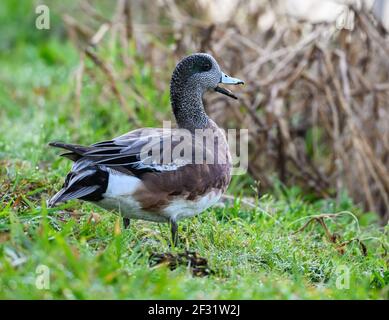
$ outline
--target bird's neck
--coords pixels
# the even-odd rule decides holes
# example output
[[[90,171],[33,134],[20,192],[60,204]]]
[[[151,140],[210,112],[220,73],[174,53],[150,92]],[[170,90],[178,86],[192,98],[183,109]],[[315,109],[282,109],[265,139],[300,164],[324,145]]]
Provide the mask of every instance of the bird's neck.
[[[178,127],[181,128],[186,129],[192,132],[197,129],[206,129],[209,125],[209,118],[205,112],[202,98],[203,94],[202,90],[195,86],[187,84],[182,85],[182,84],[175,82],[173,78],[172,80],[170,93],[172,108]]]

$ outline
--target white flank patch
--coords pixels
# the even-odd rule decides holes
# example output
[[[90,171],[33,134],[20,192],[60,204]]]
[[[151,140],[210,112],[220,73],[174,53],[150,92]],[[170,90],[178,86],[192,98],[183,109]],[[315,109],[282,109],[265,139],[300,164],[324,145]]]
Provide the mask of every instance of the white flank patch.
[[[131,195],[141,186],[142,182],[139,178],[132,176],[123,174],[119,172],[113,170],[109,170],[109,179],[107,189],[104,196],[111,197],[116,197],[126,195]]]
[[[141,186],[142,182],[139,178],[123,174],[113,170],[109,170],[109,179],[107,189],[103,195],[103,199],[97,202],[98,205],[108,210],[114,210],[119,212],[124,217],[154,221],[165,221],[165,218],[154,213],[149,213],[142,210],[140,204],[133,197],[133,193]]]

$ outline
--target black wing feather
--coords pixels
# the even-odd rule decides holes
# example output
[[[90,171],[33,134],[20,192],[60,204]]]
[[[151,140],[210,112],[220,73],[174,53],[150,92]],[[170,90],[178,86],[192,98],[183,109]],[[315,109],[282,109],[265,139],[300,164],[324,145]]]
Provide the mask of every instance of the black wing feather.
[[[154,132],[150,135],[140,136],[134,132],[120,137],[116,139],[96,143],[90,146],[85,146],[60,142],[53,142],[49,144],[51,146],[64,149],[70,151],[60,155],[74,161],[85,160],[89,160],[91,165],[100,165],[117,168],[121,167],[129,171],[135,175],[139,175],[145,172],[152,172],[161,171],[154,163],[146,163],[149,158],[141,159],[142,148],[149,143],[151,139],[154,139],[154,145],[163,145],[163,140],[170,137],[165,135],[161,135]]]

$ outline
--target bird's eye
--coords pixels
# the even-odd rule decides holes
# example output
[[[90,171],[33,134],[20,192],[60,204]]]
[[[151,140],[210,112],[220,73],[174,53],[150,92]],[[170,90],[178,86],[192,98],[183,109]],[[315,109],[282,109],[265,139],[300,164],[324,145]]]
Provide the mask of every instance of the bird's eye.
[[[212,66],[213,65],[209,62],[206,62],[202,64],[200,68],[201,72],[205,72],[211,70]]]

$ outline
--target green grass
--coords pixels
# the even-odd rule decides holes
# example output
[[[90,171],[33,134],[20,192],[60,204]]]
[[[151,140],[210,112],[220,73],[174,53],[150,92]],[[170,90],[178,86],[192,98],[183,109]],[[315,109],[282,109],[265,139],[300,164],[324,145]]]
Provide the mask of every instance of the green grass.
[[[124,116],[116,100],[101,98],[101,86],[88,76],[84,77],[80,113],[75,115],[74,76],[78,61],[77,53],[68,42],[49,37],[38,45],[26,42],[11,44],[12,49],[6,53],[0,53],[0,122],[0,299],[56,299],[126,298],[153,299],[382,299],[389,299],[388,244],[388,226],[380,228],[375,213],[362,213],[345,194],[338,203],[334,200],[311,200],[296,188],[286,188],[276,182],[274,193],[261,197],[256,208],[247,207],[239,197],[253,193],[245,187],[251,180],[245,176],[236,178],[228,192],[236,197],[233,203],[211,209],[197,217],[179,222],[180,245],[176,248],[169,247],[169,231],[167,225],[137,221],[133,221],[128,231],[123,229],[117,216],[89,204],[76,201],[51,209],[45,208],[45,201],[59,189],[71,162],[58,158],[58,152],[47,147],[50,140],[62,140],[87,144],[121,134],[133,128]],[[129,107],[136,110],[142,125],[160,125],[159,118],[170,117],[167,87],[162,94],[155,87],[156,70],[136,56],[137,61],[130,84],[134,90],[142,95],[149,107],[145,108],[130,100]],[[208,265],[214,273],[205,277],[194,277],[188,267],[182,265],[173,271],[163,265],[152,268],[148,265],[150,254],[167,252],[180,253],[186,249],[194,251],[208,260]],[[336,218],[324,219],[331,232],[339,235],[338,243],[331,243],[319,223],[313,223],[301,232],[297,232],[308,220],[310,216],[339,212]],[[49,267],[50,288],[41,290],[36,287],[41,265]],[[345,268],[349,274],[349,289],[337,285]],[[358,238],[367,250],[355,240],[340,249],[339,243]]]
[[[44,201],[60,179],[41,170],[37,171],[27,163],[10,164],[4,182],[8,191],[2,195],[2,208],[0,212],[0,276],[1,298],[22,298],[31,299],[44,298],[89,299],[93,298],[110,299],[114,298],[171,299],[201,298],[242,299],[367,299],[388,298],[388,283],[387,258],[384,247],[388,245],[384,233],[376,228],[374,214],[360,216],[359,223],[347,212],[340,214],[333,222],[326,220],[331,231],[340,234],[343,241],[357,237],[366,245],[366,256],[357,241],[346,245],[342,254],[326,237],[322,229],[316,224],[294,235],[310,215],[344,209],[336,206],[332,201],[324,201],[311,204],[305,203],[295,192],[289,192],[288,196],[265,196],[260,200],[261,208],[273,214],[270,218],[259,209],[245,209],[238,199],[228,207],[211,209],[200,216],[180,223],[180,246],[170,249],[168,239],[169,231],[167,225],[134,221],[127,231],[122,228],[117,217],[86,203],[73,202],[54,209],[46,209]],[[201,278],[192,276],[189,268],[182,266],[173,271],[165,266],[149,268],[149,257],[152,252],[182,252],[185,248],[195,251],[202,257],[206,258],[214,274]],[[41,264],[50,269],[50,289],[40,291],[35,285]],[[337,288],[336,283],[342,268],[347,268],[349,275],[349,289]],[[345,207],[360,215],[360,212],[346,203]]]

